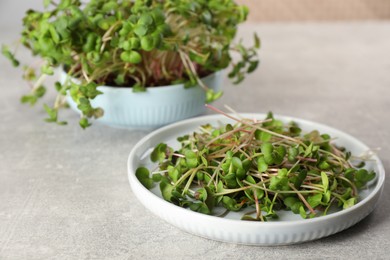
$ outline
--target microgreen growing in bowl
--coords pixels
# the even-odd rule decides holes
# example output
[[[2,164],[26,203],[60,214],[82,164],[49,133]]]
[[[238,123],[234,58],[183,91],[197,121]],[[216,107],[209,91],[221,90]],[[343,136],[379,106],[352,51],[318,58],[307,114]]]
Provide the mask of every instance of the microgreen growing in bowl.
[[[284,123],[269,113],[265,120],[240,119],[224,114],[237,122],[233,124],[225,124],[221,126],[203,125],[197,132],[177,138],[180,148],[176,150],[164,143],[157,144],[149,158],[158,165],[156,169],[150,170],[142,166],[136,170],[136,177],[145,187],[150,189],[158,183],[163,199],[182,207],[206,214],[214,214],[215,207],[224,207],[226,212],[246,210],[242,217],[243,220],[265,221],[278,217],[278,210],[289,210],[305,219],[327,214],[332,206],[346,209],[356,204],[359,198],[359,189],[363,189],[377,175],[374,171],[365,169],[363,160],[353,157],[351,153],[333,143],[332,137],[325,133],[320,133],[314,129],[306,134],[295,122]]]
[[[203,0],[199,1],[185,0],[92,0],[85,2],[78,0],[44,0],[45,11],[28,10],[23,20],[21,43],[43,61],[37,66],[25,66],[24,78],[32,84],[29,94],[22,96],[22,102],[33,105],[46,93],[44,82],[46,77],[54,74],[54,68],[63,67],[69,76],[77,80],[69,80],[64,83],[57,82],[54,86],[58,94],[52,106],[44,106],[49,116],[47,121],[65,124],[57,119],[58,110],[66,105],[64,97],[68,92],[82,113],[80,124],[83,128],[89,126],[88,118],[100,118],[104,114],[102,109],[91,105],[91,100],[102,93],[96,88],[101,85],[129,87],[135,92],[143,92],[148,87],[164,86],[182,83],[187,87],[198,85],[204,89],[209,102],[221,97],[221,92],[215,92],[203,83],[201,78],[231,65],[232,71],[227,75],[236,83],[241,82],[247,73],[253,72],[258,65],[257,49],[261,46],[258,38],[255,33],[253,47],[245,47],[241,41],[233,42],[239,24],[246,20],[249,8],[237,4],[232,0]],[[15,58],[14,51],[7,46],[2,46],[2,52],[16,67],[20,62]],[[234,52],[239,57],[233,60]]]

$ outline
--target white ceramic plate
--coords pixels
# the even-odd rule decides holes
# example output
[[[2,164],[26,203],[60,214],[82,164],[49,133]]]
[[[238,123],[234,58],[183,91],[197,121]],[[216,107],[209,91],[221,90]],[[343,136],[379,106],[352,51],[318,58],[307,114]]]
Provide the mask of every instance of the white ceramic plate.
[[[146,136],[137,143],[131,152],[128,159],[128,177],[133,192],[143,205],[160,218],[183,230],[207,238],[227,242],[254,245],[283,245],[303,242],[321,238],[341,231],[355,224],[367,216],[375,207],[380,197],[384,184],[385,174],[383,166],[379,158],[374,155],[366,165],[366,168],[375,170],[377,174],[376,178],[368,184],[368,188],[359,193],[360,199],[358,203],[349,209],[337,211],[328,215],[311,219],[301,219],[299,215],[286,211],[278,213],[280,217],[277,221],[263,222],[242,221],[237,213],[230,213],[222,218],[203,214],[179,207],[164,200],[157,188],[150,190],[146,189],[138,180],[135,175],[136,169],[140,166],[145,166],[150,169],[153,167],[149,159],[150,152],[157,144],[164,142],[173,147],[178,145],[176,138],[183,135],[191,133],[198,130],[199,126],[209,123],[215,125],[222,123],[233,123],[232,120],[220,115],[213,115],[200,117],[179,122],[159,129]],[[316,129],[323,133],[327,133],[337,139],[336,143],[347,148],[354,155],[361,155],[370,150],[366,145],[346,133],[324,125],[309,121],[291,117],[275,116],[285,122],[295,121],[306,132]],[[245,118],[265,119],[265,114],[240,114]]]

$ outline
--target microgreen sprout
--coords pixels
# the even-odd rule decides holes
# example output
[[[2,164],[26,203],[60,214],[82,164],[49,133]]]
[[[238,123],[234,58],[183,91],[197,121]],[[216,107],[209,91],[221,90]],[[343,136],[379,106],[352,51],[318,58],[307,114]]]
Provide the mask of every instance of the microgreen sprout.
[[[319,132],[314,129],[306,134],[295,122],[284,123],[269,113],[264,120],[241,119],[209,106],[213,110],[223,114],[237,122],[233,124],[224,124],[218,127],[207,124],[200,127],[200,131],[177,138],[181,148],[176,150],[162,143],[156,146],[151,155],[151,160],[159,165],[151,174],[148,169],[141,167],[135,173],[144,187],[151,188],[158,182],[164,199],[177,205],[203,214],[214,214],[215,207],[223,207],[228,211],[244,211],[242,220],[265,221],[278,217],[278,210],[289,210],[303,218],[311,218],[327,214],[332,206],[346,209],[356,204],[359,198],[358,190],[363,188],[377,176],[374,171],[361,168],[350,162],[351,153],[336,145],[328,134]]]

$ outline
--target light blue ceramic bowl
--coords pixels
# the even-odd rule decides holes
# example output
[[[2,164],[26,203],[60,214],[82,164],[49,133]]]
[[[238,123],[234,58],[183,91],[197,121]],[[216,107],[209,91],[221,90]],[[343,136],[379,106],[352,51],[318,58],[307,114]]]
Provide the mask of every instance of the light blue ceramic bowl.
[[[123,88],[104,86],[97,87],[103,94],[99,95],[91,102],[93,107],[101,107],[104,111],[104,116],[95,121],[114,127],[131,128],[152,129],[178,121],[199,115],[205,112],[204,106],[206,98],[205,91],[199,86],[188,88],[184,88],[184,84],[176,84],[178,85],[163,86],[147,88],[147,92],[134,93],[131,88]],[[212,74],[202,79],[205,84],[216,91],[220,91],[222,80],[222,71]],[[68,94],[67,100],[72,109],[80,113],[74,100]],[[65,81],[67,76],[66,72],[61,72],[61,82]]]

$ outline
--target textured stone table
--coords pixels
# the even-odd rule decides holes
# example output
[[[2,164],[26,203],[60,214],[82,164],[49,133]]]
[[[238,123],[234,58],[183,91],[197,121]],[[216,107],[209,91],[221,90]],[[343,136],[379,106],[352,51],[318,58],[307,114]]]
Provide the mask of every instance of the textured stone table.
[[[184,232],[166,223],[150,213],[138,202],[129,187],[126,169],[127,157],[134,144],[148,132],[116,129],[96,124],[85,132],[75,124],[77,117],[72,111],[64,111],[61,116],[71,123],[67,127],[61,127],[43,122],[44,113],[40,105],[33,109],[18,103],[27,86],[20,78],[20,71],[12,68],[4,58],[0,57],[0,236],[0,259],[257,259],[264,256],[273,259],[317,259],[328,258],[387,259],[390,246],[389,191],[389,180],[385,184],[385,191],[376,209],[364,220],[347,230],[323,239],[298,245],[278,247],[256,247],[222,243],[201,238]],[[232,86],[226,80],[225,95],[215,105],[222,108],[225,103],[241,112],[272,112],[321,122],[349,133],[374,148],[381,147],[379,154],[389,175],[390,167],[390,22],[294,24],[249,24],[241,28],[240,34],[249,42],[254,29],[262,37],[261,68],[239,86]],[[18,37],[13,24],[1,24],[0,41],[9,43]],[[1,8],[1,14],[7,11]]]

